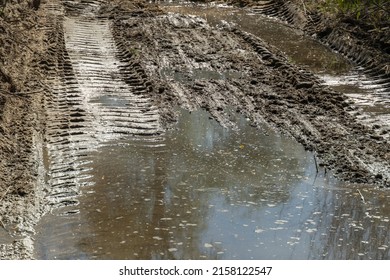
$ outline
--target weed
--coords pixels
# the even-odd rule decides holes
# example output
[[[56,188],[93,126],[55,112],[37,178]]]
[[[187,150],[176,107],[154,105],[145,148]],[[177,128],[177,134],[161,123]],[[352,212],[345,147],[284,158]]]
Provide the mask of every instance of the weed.
[[[0,17],[4,17],[5,12],[5,8],[7,4],[8,0],[0,0]]]
[[[350,16],[358,20],[363,20],[374,25],[383,25],[389,23],[390,19],[390,2],[387,0],[326,0],[323,6],[326,10],[330,12],[334,12]]]

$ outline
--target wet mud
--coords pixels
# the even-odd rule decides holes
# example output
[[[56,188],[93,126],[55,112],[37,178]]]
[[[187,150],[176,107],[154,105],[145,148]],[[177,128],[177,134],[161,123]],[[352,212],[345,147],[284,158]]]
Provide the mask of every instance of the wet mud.
[[[131,221],[126,231],[120,228],[121,219],[131,213],[146,214],[135,209],[161,211],[169,201],[181,205],[199,195],[198,190],[187,186],[195,175],[183,172],[190,180],[175,181],[172,177],[183,166],[157,162],[157,167],[173,169],[162,174],[149,172],[147,165],[156,160],[150,154],[167,145],[168,133],[177,128],[181,108],[191,111],[204,109],[219,127],[221,138],[228,131],[240,131],[240,124],[232,115],[232,110],[247,119],[252,129],[260,134],[264,132],[264,127],[302,145],[309,154],[310,177],[334,180],[333,175],[354,185],[346,185],[337,190],[323,193],[319,196],[333,195],[335,208],[343,208],[342,213],[334,213],[338,222],[341,218],[351,230],[351,236],[365,228],[368,221],[375,220],[385,231],[388,226],[388,213],[377,205],[379,200],[387,201],[386,193],[374,187],[388,187],[390,182],[390,158],[389,131],[384,118],[375,119],[380,111],[387,114],[388,104],[384,102],[387,91],[387,77],[375,67],[368,66],[363,57],[355,62],[364,68],[358,70],[358,75],[365,74],[369,82],[376,76],[375,85],[381,85],[372,98],[381,97],[371,116],[363,117],[353,88],[349,94],[337,89],[334,73],[321,73],[306,66],[304,61],[297,64],[266,37],[229,21],[214,24],[201,17],[180,13],[172,13],[157,5],[139,1],[48,1],[41,4],[42,19],[39,30],[43,45],[38,46],[44,52],[34,59],[39,77],[29,84],[30,94],[25,94],[23,83],[13,82],[12,70],[2,71],[0,103],[2,111],[2,132],[6,137],[1,137],[2,167],[0,241],[2,258],[33,258],[34,241],[32,237],[38,228],[35,257],[42,258],[202,258],[265,258],[249,251],[234,255],[235,249],[224,245],[226,241],[211,240],[216,231],[200,235],[197,228],[206,229],[206,221],[171,223],[168,216],[150,215],[152,228],[140,228],[129,233],[140,221]],[[360,244],[344,244],[349,249],[324,253],[325,246],[301,255],[290,255],[290,258],[388,258],[387,241],[378,237],[372,244],[360,237]],[[261,208],[243,227],[249,227],[247,243],[253,242],[253,235],[282,226],[283,239],[305,247],[315,229],[307,226],[318,221],[311,216],[303,225],[307,242],[295,243],[296,237],[286,225],[286,219],[269,220],[263,228],[250,223],[264,210],[276,214],[267,208]],[[292,26],[300,26],[306,19],[288,5],[273,5],[278,1],[268,1],[264,7],[251,7],[246,10],[255,15],[268,15],[284,19]],[[138,240],[142,246],[122,255],[109,255],[111,249],[103,250],[109,232],[126,235],[115,238],[126,243]],[[115,157],[137,168],[137,157],[123,157],[128,153],[141,153],[145,161],[142,170],[135,169],[133,174],[105,173],[112,167],[105,159]],[[224,215],[222,201],[237,195],[247,187],[229,185],[224,190],[227,197],[213,196],[209,205],[219,204],[220,208],[214,215]],[[145,189],[146,193],[129,190],[123,180],[143,183],[155,180],[157,189]],[[116,203],[123,203],[121,195],[130,199],[135,212],[116,213],[111,207]],[[171,234],[168,228],[195,227],[190,237],[173,229],[173,235],[180,235],[173,244],[165,233]],[[95,242],[83,226],[87,219],[100,224]],[[338,204],[338,197],[350,194],[351,209],[359,209],[352,214]],[[170,192],[184,191],[188,197],[158,189],[164,185],[162,179],[181,187]],[[271,184],[264,192],[280,199],[282,184]],[[44,234],[52,230],[62,235],[65,244],[57,246],[57,240]],[[268,204],[282,205],[287,201],[299,208],[298,201],[286,199],[282,202],[270,200]],[[310,192],[309,184],[300,182],[297,192]],[[193,139],[209,139],[210,135],[192,132]],[[153,243],[158,249],[142,254],[144,247]],[[69,233],[64,228],[78,234],[80,239],[69,241]],[[66,250],[67,242],[79,242],[72,252]],[[219,233],[232,230],[227,223],[219,226]],[[272,258],[288,258],[288,250],[278,253]],[[235,180],[248,182],[252,189],[258,188],[236,174]],[[129,139],[143,143],[129,148]],[[295,29],[297,36],[304,36],[305,29]],[[313,214],[336,210],[326,209],[319,211],[310,208]],[[342,239],[336,227],[332,238]],[[190,250],[197,248],[191,256],[180,245]],[[238,144],[237,152],[245,148],[245,144]],[[234,202],[251,201],[248,196]],[[117,181],[105,182],[114,174]],[[139,231],[150,231],[150,235],[140,235]],[[284,169],[277,164],[272,172]],[[39,227],[34,226],[47,214]],[[15,119],[21,126],[11,126]],[[199,210],[195,216],[205,216]],[[366,201],[373,204],[366,209]],[[325,231],[315,237],[321,239]],[[94,246],[97,239],[102,246]],[[206,211],[207,205],[198,206]],[[12,92],[22,93],[13,97]]]

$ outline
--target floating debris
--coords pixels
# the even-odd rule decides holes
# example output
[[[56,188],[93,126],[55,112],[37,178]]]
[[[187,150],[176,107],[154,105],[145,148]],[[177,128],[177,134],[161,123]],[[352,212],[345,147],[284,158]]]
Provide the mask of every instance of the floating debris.
[[[153,236],[153,240],[154,239],[159,241],[164,239],[158,236]]]

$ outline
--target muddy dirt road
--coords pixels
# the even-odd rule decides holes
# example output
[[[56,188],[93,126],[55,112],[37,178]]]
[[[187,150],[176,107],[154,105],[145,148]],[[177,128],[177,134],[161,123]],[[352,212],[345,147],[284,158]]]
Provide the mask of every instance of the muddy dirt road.
[[[258,128],[261,135],[264,122],[274,130],[296,140],[314,154],[318,172],[333,173],[343,180],[362,186],[390,187],[390,152],[388,122],[367,123],[358,118],[363,113],[346,95],[327,86],[321,79],[306,68],[293,64],[285,54],[261,38],[245,31],[235,24],[223,21],[216,27],[200,17],[170,12],[163,8],[143,2],[130,3],[122,1],[52,1],[42,2],[40,12],[43,19],[40,28],[47,50],[39,59],[39,71],[45,77],[35,83],[34,94],[27,95],[32,101],[19,104],[29,107],[17,112],[28,112],[26,121],[22,119],[21,128],[35,127],[28,137],[28,149],[19,153],[27,159],[21,170],[30,174],[28,179],[11,176],[14,166],[2,161],[2,177],[6,183],[1,188],[0,258],[33,258],[35,226],[43,215],[50,212],[60,216],[79,214],[79,198],[85,188],[93,186],[97,180],[90,175],[91,157],[96,150],[110,143],[132,137],[157,145],[168,129],[174,127],[180,107],[191,111],[202,107],[223,126],[233,129],[237,126],[231,112],[238,112],[250,121],[251,126]],[[20,188],[12,189],[18,180],[22,183],[29,181],[27,192]],[[266,13],[259,8],[251,8],[253,12]],[[13,103],[8,102],[6,107],[9,111]],[[389,93],[384,86],[384,95]]]

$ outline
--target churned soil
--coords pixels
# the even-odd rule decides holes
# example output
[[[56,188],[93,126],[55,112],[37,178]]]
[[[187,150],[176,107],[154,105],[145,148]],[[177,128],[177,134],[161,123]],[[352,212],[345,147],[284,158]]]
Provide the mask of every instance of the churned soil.
[[[279,131],[296,139],[307,149],[315,152],[319,164],[326,170],[333,170],[340,178],[354,183],[373,184],[383,187],[390,187],[390,148],[388,132],[360,123],[356,116],[357,112],[344,95],[325,86],[310,72],[290,63],[280,51],[259,38],[226,23],[216,29],[200,18],[177,14],[166,14],[156,5],[140,1],[66,1],[62,4],[66,12],[74,16],[88,4],[100,5],[100,12],[97,16],[111,21],[111,29],[122,65],[122,80],[130,84],[134,81],[127,76],[130,70],[158,109],[164,128],[168,129],[177,121],[177,106],[189,109],[204,108],[223,125],[235,127],[228,114],[232,109],[242,113],[256,126],[265,121]],[[34,227],[44,213],[51,209],[44,197],[50,186],[46,186],[43,147],[45,143],[47,112],[43,100],[51,97],[47,74],[56,75],[59,69],[56,65],[63,63],[65,51],[61,16],[56,17],[56,13],[48,13],[52,3],[61,5],[60,1],[43,1],[37,11],[26,1],[7,5],[0,15],[0,259],[32,259]],[[354,27],[348,21],[335,25],[320,15],[313,13],[311,17],[295,6],[280,5],[280,1],[269,1],[281,17],[336,49],[350,52],[351,59],[367,68],[372,75],[386,79],[388,72],[388,41],[377,32],[375,41],[371,37],[359,36],[362,26]],[[254,5],[240,0],[239,5]],[[388,34],[385,28],[381,34]]]
[[[26,236],[31,232],[41,212],[43,197],[42,190],[43,184],[39,184],[39,167],[42,163],[41,154],[42,137],[41,122],[43,113],[40,109],[40,97],[43,93],[41,82],[43,78],[43,74],[40,70],[39,64],[41,57],[45,55],[45,25],[43,11],[36,11],[28,1],[16,1],[19,3],[9,3],[4,7],[0,8],[0,142],[0,259],[30,258],[32,239]]]

